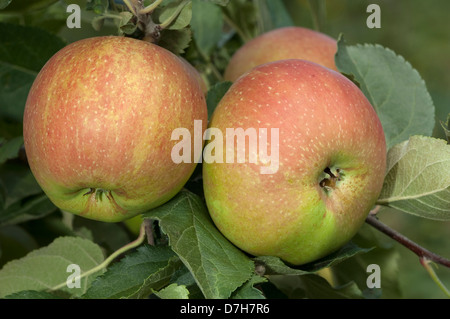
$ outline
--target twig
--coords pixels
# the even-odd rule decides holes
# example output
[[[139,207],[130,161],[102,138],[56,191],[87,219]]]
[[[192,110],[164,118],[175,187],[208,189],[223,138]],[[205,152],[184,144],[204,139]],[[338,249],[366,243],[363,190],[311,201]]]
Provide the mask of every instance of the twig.
[[[432,265],[430,265],[430,260],[429,260],[426,258],[422,257],[421,259],[420,257],[420,262],[425,269],[433,280],[448,298],[450,298],[450,292],[441,281],[433,270]]]
[[[398,232],[379,221],[372,213],[365,219],[367,223],[385,234],[398,242],[413,252],[422,259],[425,258],[449,268],[450,268],[450,260],[449,260],[426,249],[414,242]]]
[[[81,279],[97,272],[105,268],[115,259],[121,254],[138,246],[142,244],[146,236],[145,227],[144,223],[142,223],[139,235],[136,240],[133,241],[120,248],[114,252],[100,264],[83,273],[78,278]],[[64,282],[47,290],[54,291],[62,288],[68,284]]]

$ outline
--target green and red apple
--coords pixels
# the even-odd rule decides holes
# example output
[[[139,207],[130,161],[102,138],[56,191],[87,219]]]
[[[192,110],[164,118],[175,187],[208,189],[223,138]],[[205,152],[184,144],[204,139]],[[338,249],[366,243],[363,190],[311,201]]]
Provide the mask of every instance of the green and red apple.
[[[234,244],[250,254],[258,256],[265,255],[276,256],[293,265],[301,265],[323,257],[341,247],[355,235],[378,198],[384,180],[386,164],[386,149],[385,138],[379,118],[368,100],[356,85],[339,73],[309,61],[291,59],[268,63],[257,67],[234,82],[215,110],[209,126],[225,132],[227,128],[254,129],[260,133],[262,128],[278,129],[278,140],[267,138],[267,145],[259,144],[259,148],[263,147],[278,153],[277,163],[273,172],[262,174],[261,168],[273,165],[259,155],[257,162],[249,161],[252,150],[247,150],[245,163],[233,162],[221,163],[204,161],[203,166],[204,191],[207,205],[212,218],[219,230]],[[248,147],[249,143],[239,145],[233,141],[231,149],[223,143],[223,149],[215,149],[216,154],[225,154],[231,151],[238,155],[239,148]]]
[[[283,27],[267,32],[251,40],[238,49],[232,57],[224,73],[224,80],[233,81],[246,72],[259,65],[270,62],[287,59],[302,59],[314,62],[337,71],[335,64],[334,57],[337,51],[337,44],[335,39],[323,33],[302,27]]]
[[[63,210],[92,219],[113,222],[125,220],[168,201],[183,187],[194,170],[197,162],[193,159],[190,163],[174,163],[171,158],[172,147],[177,142],[171,140],[172,130],[183,127],[193,134],[194,120],[201,120],[205,127],[207,122],[207,112],[205,98],[197,78],[189,67],[175,55],[157,45],[125,37],[110,36],[84,39],[68,45],[53,56],[38,74],[29,93],[24,114],[24,136],[25,148],[30,167],[37,181],[53,203]]]

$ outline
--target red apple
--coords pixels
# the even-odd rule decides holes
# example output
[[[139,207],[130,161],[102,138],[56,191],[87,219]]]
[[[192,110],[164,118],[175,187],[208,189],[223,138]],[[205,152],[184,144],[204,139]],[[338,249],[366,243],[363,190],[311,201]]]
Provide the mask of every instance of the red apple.
[[[302,27],[284,27],[267,32],[251,40],[241,47],[232,57],[227,67],[224,75],[224,79],[230,81],[234,81],[240,76],[254,67],[269,62],[287,59],[302,59],[314,62],[337,71],[335,64],[334,57],[337,50],[337,45],[336,40],[322,33]]]
[[[31,170],[42,188],[55,205],[63,210],[92,219],[114,222],[124,220],[166,202],[180,190],[193,172],[196,162],[175,164],[171,158],[172,147],[177,141],[171,141],[171,133],[176,128],[183,127],[193,132],[194,120],[201,120],[206,127],[207,113],[205,98],[197,79],[189,68],[175,55],[156,45],[129,38],[112,36],[89,38],[70,44],[55,54],[42,69],[35,80],[29,93],[24,114],[24,135],[25,147]]]
[[[254,129],[262,132],[262,128],[268,128],[273,134],[278,131],[278,139],[267,138],[268,143],[259,145],[258,160],[254,162],[249,161],[250,155],[255,156],[256,150],[246,149],[245,162],[203,162],[203,175],[205,198],[211,216],[220,231],[234,244],[250,254],[277,256],[293,265],[301,265],[325,256],[348,242],[361,226],[380,193],[385,175],[386,157],[385,138],[379,118],[370,103],[356,85],[339,73],[312,62],[292,59],[273,62],[258,66],[235,82],[219,103],[211,118],[210,127],[222,131],[231,128]],[[215,154],[238,153],[249,146],[251,142],[243,143],[240,139],[230,145],[215,150]],[[261,148],[266,148],[273,158],[267,162],[267,156],[261,156]],[[261,169],[271,165],[275,168],[271,173],[262,173]]]

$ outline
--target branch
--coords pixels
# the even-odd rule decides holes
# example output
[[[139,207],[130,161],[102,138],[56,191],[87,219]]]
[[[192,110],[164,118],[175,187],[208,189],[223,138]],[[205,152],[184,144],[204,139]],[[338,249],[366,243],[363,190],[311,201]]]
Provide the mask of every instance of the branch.
[[[140,230],[139,236],[133,241],[120,248],[114,252],[100,264],[83,273],[78,278],[81,279],[97,272],[105,268],[116,258],[120,255],[127,251],[132,249],[142,244],[146,236],[145,227],[144,223],[142,223]],[[55,291],[61,289],[68,284],[64,282],[56,286],[49,288],[48,291]]]
[[[398,242],[416,254],[421,260],[425,258],[449,268],[450,268],[450,260],[449,260],[426,249],[417,244],[398,232],[379,221],[374,215],[373,213],[370,213],[366,220],[367,223],[377,229]]]

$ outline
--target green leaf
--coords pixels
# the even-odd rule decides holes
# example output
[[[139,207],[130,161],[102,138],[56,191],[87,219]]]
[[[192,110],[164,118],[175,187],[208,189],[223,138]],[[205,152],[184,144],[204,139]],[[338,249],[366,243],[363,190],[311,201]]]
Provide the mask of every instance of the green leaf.
[[[223,6],[227,6],[230,1],[231,0],[203,0],[203,2],[208,2],[219,5]]]
[[[159,41],[158,40],[158,45],[168,50],[177,55],[180,55],[184,53],[186,48],[188,47],[191,40],[192,34],[190,28],[182,28],[184,29],[174,30],[163,29],[161,32],[161,37]]]
[[[225,81],[217,83],[208,90],[206,99],[207,105],[208,114],[208,118],[212,118],[211,117],[215,109],[220,101],[231,86],[233,82]]]
[[[16,13],[25,14],[30,13],[34,13],[39,10],[49,6],[54,3],[58,1],[58,0],[16,0],[12,1],[8,0],[0,0],[0,10],[1,8],[1,3],[10,3],[7,6],[2,8],[8,13],[10,12],[16,14]]]
[[[323,30],[326,20],[326,1],[324,0],[309,0],[308,2],[311,12],[314,28],[319,31]]]
[[[264,33],[274,29],[290,26],[293,26],[294,24],[282,1],[260,0],[254,2],[258,6],[260,25],[260,33]]]
[[[198,0],[192,0],[192,14],[191,27],[193,32],[193,36],[198,49],[204,57],[209,57],[217,44],[222,39],[223,17],[220,7],[212,3],[205,2]]]
[[[409,140],[395,146],[388,152],[387,161],[387,173],[381,193],[377,202],[379,204],[389,206],[411,214],[427,218],[439,220],[450,220],[450,147],[445,140],[430,137],[416,136],[412,136]]]
[[[86,8],[87,11],[91,10],[98,14],[106,13],[108,9],[109,5],[109,0],[89,0],[91,1],[87,1]]]
[[[52,212],[58,209],[54,205],[42,191],[39,185],[36,181],[28,166],[13,162],[7,162],[0,166],[0,225],[7,223],[17,223],[43,216]]]
[[[23,116],[23,112],[28,92],[37,74],[50,57],[65,45],[61,39],[54,35],[40,29],[31,27],[26,27],[12,24],[0,23],[0,106],[0,116],[18,122],[22,122]]]
[[[49,199],[45,194],[41,193],[41,194],[24,198],[24,199],[13,204],[4,209],[0,209],[0,225],[7,224],[12,224],[19,223],[38,218],[45,216],[57,210],[57,208]],[[0,186],[0,192],[1,190],[1,184]]]
[[[369,249],[360,247],[351,242],[350,242],[340,249],[339,250],[323,258],[316,261],[300,267],[292,267],[286,264],[277,257],[271,256],[263,256],[254,258],[256,265],[264,268],[260,268],[261,272],[266,275],[301,275],[312,274],[320,270],[337,264],[358,254],[366,253],[372,249]]]
[[[119,21],[119,30],[124,33],[129,35],[134,33],[137,29],[137,25],[131,21],[134,16],[131,12],[127,11],[123,11],[125,12],[120,12],[119,14],[121,18]]]
[[[259,21],[260,17],[259,12],[256,7],[254,1],[238,0],[232,0],[227,6],[222,8],[223,13],[226,17],[226,21],[236,32],[239,36],[242,42],[246,42],[259,35],[260,30]]]
[[[189,299],[189,290],[183,285],[178,285],[174,283],[160,290],[160,291],[155,293],[155,295],[162,299]]]
[[[14,138],[7,141],[0,137],[0,165],[6,162],[7,160],[12,159],[17,157],[20,149],[23,144],[23,136],[19,136]]]
[[[83,297],[89,299],[109,299],[126,298],[143,299],[148,297],[154,290],[158,290],[167,285],[174,271],[181,266],[181,262],[175,254],[168,247],[143,245],[137,251],[126,256],[118,262],[110,267],[102,276],[97,277]]]
[[[88,240],[76,237],[59,237],[48,246],[32,251],[23,258],[9,262],[0,271],[0,298],[23,290],[29,290],[46,291],[55,289],[60,285],[64,285],[61,290],[73,296],[81,296],[87,289],[92,281],[99,273],[98,272],[80,279],[80,288],[70,288],[65,284],[73,272],[68,271],[68,265],[75,264],[80,267],[81,273],[85,272],[100,264],[104,258],[101,248],[97,245]]]
[[[260,284],[267,282],[267,278],[259,276],[260,275],[254,274],[253,275],[245,284],[240,287],[233,293],[232,298],[233,299],[265,299],[264,295],[262,294],[261,290],[258,289],[254,287],[255,285]]]
[[[374,247],[368,248],[364,248],[356,244],[352,240],[335,252],[328,255],[318,260],[303,266],[301,268],[310,272],[316,272],[322,269],[326,268],[331,267],[340,263],[355,256],[362,254],[363,255],[371,251]]]
[[[448,142],[449,144],[450,142],[450,112],[447,117],[447,120],[445,124],[443,121],[440,121],[440,123],[443,129]]]
[[[11,260],[20,258],[24,256],[31,251],[38,248],[38,245],[35,239],[23,228],[17,225],[9,225],[0,227],[0,268],[7,262]]]
[[[365,254],[360,254],[352,258],[346,260],[332,267],[333,279],[333,284],[339,286],[345,286],[354,283],[358,286],[365,298],[386,298],[397,299],[402,297],[399,280],[401,270],[399,266],[400,256],[396,246],[392,240],[373,228],[369,225],[366,222],[361,228],[356,236],[352,239],[357,245],[367,247],[376,247]],[[376,265],[380,267],[380,284],[381,288],[369,288],[367,284],[368,277],[373,273],[367,270],[369,265]]]
[[[25,290],[15,293],[14,293],[5,297],[5,299],[56,299],[64,299],[60,297],[50,293],[42,291],[29,290]]]
[[[434,113],[435,109],[431,98],[424,82],[417,71],[402,57],[397,55],[392,51],[379,45],[358,45],[352,46],[346,45],[342,37],[338,40],[338,51],[335,58],[339,71],[347,75],[352,75],[359,84],[361,89],[374,107],[382,124],[386,138],[388,148],[408,139],[412,135],[431,135],[435,124]]]
[[[192,2],[185,0],[177,0],[170,3],[164,6],[158,6],[152,14],[152,18],[154,19],[155,23],[162,24],[165,29],[173,30],[177,30],[185,28],[189,25],[192,17]],[[168,26],[164,26],[165,23]]]
[[[204,296],[208,298],[228,298],[232,293],[252,276],[254,268],[254,264],[245,254],[230,243],[215,227],[201,198],[190,192],[183,190],[169,202],[145,214],[143,218],[158,219],[163,232],[168,235],[170,245],[193,275]]]
[[[0,9],[4,9],[5,8],[10,4],[12,0],[0,0]]]

